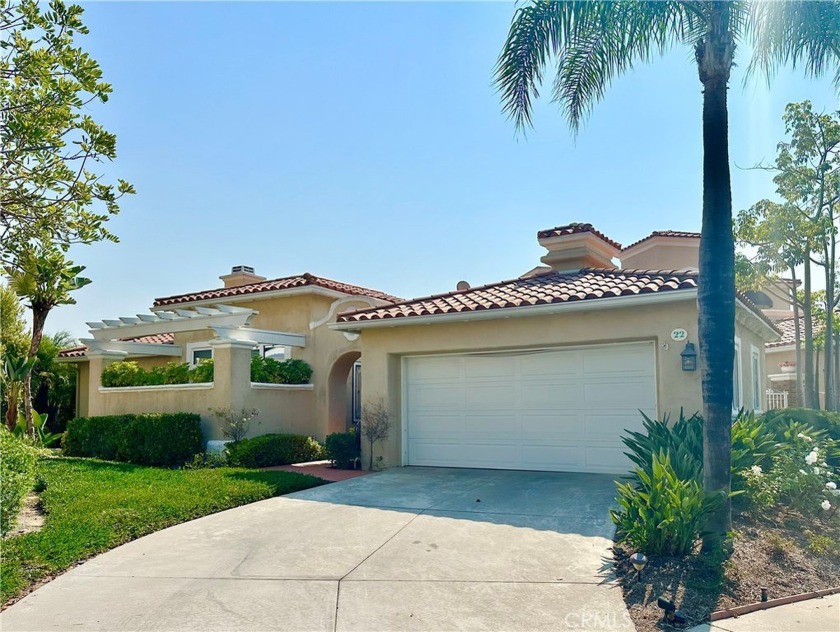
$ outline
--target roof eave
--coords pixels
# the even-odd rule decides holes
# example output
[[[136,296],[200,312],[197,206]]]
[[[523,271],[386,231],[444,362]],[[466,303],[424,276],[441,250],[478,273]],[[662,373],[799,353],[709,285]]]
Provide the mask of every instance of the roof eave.
[[[425,316],[410,316],[372,319],[364,321],[347,321],[330,324],[329,328],[340,331],[355,332],[363,329],[418,325],[439,323],[551,315],[551,314],[616,308],[649,304],[674,302],[696,298],[698,288],[685,288],[656,293],[633,295],[548,304],[429,315]]]

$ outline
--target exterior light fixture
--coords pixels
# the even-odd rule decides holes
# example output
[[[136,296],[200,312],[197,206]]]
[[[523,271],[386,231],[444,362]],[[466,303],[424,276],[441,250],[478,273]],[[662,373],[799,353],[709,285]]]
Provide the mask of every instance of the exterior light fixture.
[[[642,571],[646,565],[648,560],[646,556],[642,552],[638,552],[633,554],[630,558],[632,564],[637,573],[637,581],[640,580]]]
[[[686,342],[684,350],[681,353],[681,363],[683,371],[695,371],[697,367],[697,354],[694,343],[690,342]]]
[[[658,607],[664,611],[664,618],[668,623],[675,624],[684,624],[687,620],[685,615],[681,611],[677,610],[675,603],[661,596],[657,600]]]

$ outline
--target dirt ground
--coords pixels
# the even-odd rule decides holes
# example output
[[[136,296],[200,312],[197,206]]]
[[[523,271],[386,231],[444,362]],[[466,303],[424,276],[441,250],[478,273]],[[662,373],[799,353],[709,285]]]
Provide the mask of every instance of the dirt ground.
[[[625,600],[638,632],[675,629],[662,621],[662,611],[657,605],[657,598],[661,595],[674,602],[688,620],[685,628],[704,622],[713,611],[760,601],[762,587],[768,588],[768,599],[774,599],[812,591],[840,586],[840,522],[836,518],[831,521],[805,517],[789,509],[761,517],[739,514],[734,519],[735,540],[733,554],[727,559],[711,559],[707,556],[696,554],[680,558],[658,558],[651,555],[640,581],[628,559],[633,552],[616,545],[614,551]]]

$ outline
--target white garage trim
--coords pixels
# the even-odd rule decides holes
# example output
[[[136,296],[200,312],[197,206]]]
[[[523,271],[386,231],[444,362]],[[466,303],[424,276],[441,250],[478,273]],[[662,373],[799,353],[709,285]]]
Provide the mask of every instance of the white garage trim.
[[[655,341],[648,340],[594,345],[549,347],[404,356],[402,360],[401,441],[403,465],[623,473],[631,468],[620,439],[626,429],[642,430],[641,410],[655,418],[658,409]]]

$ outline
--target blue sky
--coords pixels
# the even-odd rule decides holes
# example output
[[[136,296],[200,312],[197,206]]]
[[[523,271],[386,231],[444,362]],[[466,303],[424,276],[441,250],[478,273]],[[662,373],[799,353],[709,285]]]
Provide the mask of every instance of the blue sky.
[[[122,243],[74,248],[73,259],[87,266],[93,284],[77,293],[78,305],[55,310],[47,324],[48,332],[66,328],[79,337],[87,334],[84,322],[147,311],[154,297],[214,287],[233,264],[248,264],[269,278],[309,272],[409,297],[451,290],[461,278],[475,284],[515,277],[538,263],[542,251],[534,236],[538,229],[574,221],[589,221],[616,240],[629,243],[656,229],[699,230],[701,194],[701,93],[689,49],[680,49],[615,81],[576,139],[554,105],[543,99],[537,106],[534,130],[522,139],[501,113],[491,73],[509,25],[514,5],[502,3],[86,3],[85,19],[92,33],[79,41],[100,63],[115,94],[91,113],[118,137],[118,159],[105,171],[133,182],[138,194],[123,200],[122,213],[110,223]],[[838,106],[829,81],[812,82],[782,71],[769,91],[761,80],[742,87],[739,69],[730,94],[731,149],[735,211],[774,193],[768,174],[743,168],[772,159],[783,134],[781,115],[786,102],[809,98],[819,110]]]

